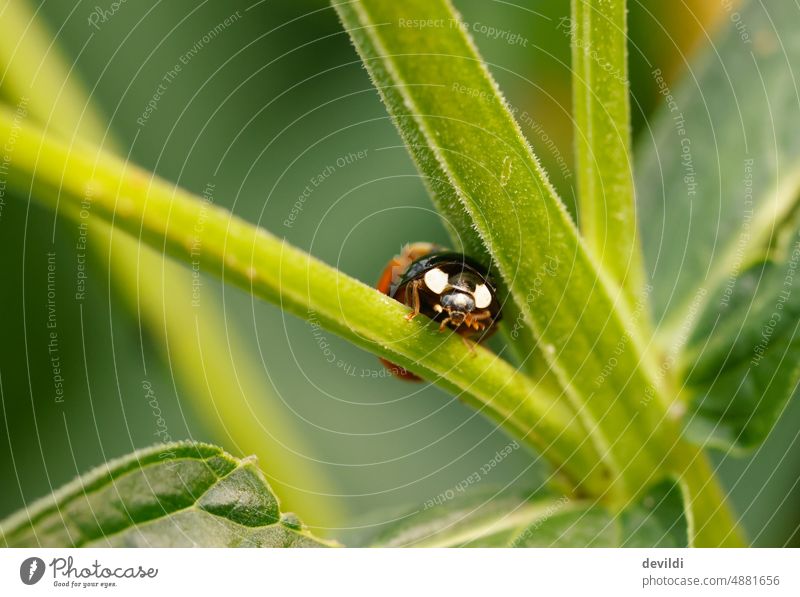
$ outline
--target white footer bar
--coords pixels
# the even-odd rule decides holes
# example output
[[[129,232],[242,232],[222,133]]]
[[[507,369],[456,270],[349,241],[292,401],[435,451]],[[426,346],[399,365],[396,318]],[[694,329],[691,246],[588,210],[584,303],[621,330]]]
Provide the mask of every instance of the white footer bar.
[[[528,595],[661,595],[800,596],[800,549],[701,550],[655,549],[468,549],[464,550],[378,549],[289,550],[179,549],[7,549],[0,551],[0,595],[167,595],[220,594],[231,597],[256,591],[261,595],[330,595],[367,596],[452,595],[463,596]]]

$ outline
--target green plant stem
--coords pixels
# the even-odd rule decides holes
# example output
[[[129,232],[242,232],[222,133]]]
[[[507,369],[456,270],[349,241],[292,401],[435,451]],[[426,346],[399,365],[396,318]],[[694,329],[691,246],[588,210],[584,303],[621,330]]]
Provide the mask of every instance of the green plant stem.
[[[221,307],[213,297],[204,295],[199,306],[192,308],[192,274],[154,249],[141,245],[125,234],[114,234],[111,225],[89,214],[87,236],[101,266],[107,264],[111,282],[131,313],[156,342],[176,382],[180,398],[194,406],[194,411],[217,436],[244,455],[255,454],[269,468],[270,481],[289,509],[300,512],[306,521],[315,525],[335,525],[342,515],[332,500],[320,500],[311,490],[325,485],[323,470],[302,453],[308,451],[298,433],[289,432],[295,425],[282,409],[257,361],[239,338],[236,329],[222,320]],[[4,5],[0,12],[0,62],[5,67],[0,90],[11,103],[19,103],[24,97],[28,114],[67,141],[79,138],[118,151],[112,134],[81,83],[58,50],[40,17],[36,16],[26,0],[15,0]],[[293,450],[288,450],[274,433],[280,430],[281,435],[292,435]],[[68,214],[76,225],[83,223],[78,210],[68,210]]]
[[[627,10],[625,0],[572,0],[571,23],[573,110],[575,121],[576,164],[581,231],[588,248],[595,253],[603,266],[626,291],[632,306],[647,298],[643,283],[643,259],[637,224],[632,162],[627,44]],[[701,450],[682,440],[677,439],[669,452],[667,465],[686,487],[691,523],[690,536],[697,545],[742,546],[745,542],[706,457]],[[649,330],[648,314],[645,308],[638,317],[641,328]],[[670,423],[677,438],[680,432],[676,425]]]
[[[60,54],[51,34],[32,7],[30,0],[11,0],[3,3],[0,9],[0,64],[3,68],[0,80],[0,89],[9,102],[18,103],[21,98],[25,98],[28,113],[71,138],[77,131],[80,135],[99,143],[108,138],[108,129],[99,113],[95,110],[81,85],[76,80],[76,75]]]
[[[443,0],[409,0],[400,4],[374,0],[359,0],[335,5],[409,149],[432,186],[437,206],[470,246],[481,245],[504,280],[522,323],[537,341],[541,355],[531,357],[543,361],[554,374],[587,433],[615,477],[611,500],[623,500],[632,492],[642,490],[640,481],[657,467],[667,439],[657,426],[665,411],[660,407],[641,409],[638,404],[645,390],[654,393],[665,409],[666,401],[659,395],[653,363],[643,356],[641,336],[619,288],[586,250],[565,209],[516,124],[470,39],[451,5]],[[448,26],[421,30],[405,24],[423,20]],[[619,343],[626,345],[613,368],[607,366]]]
[[[326,265],[272,235],[120,159],[85,147],[68,147],[26,123],[15,123],[9,110],[0,110],[0,143],[13,138],[14,150],[9,169],[9,184],[33,197],[58,197],[61,208],[76,207],[88,197],[93,213],[155,247],[162,247],[185,262],[199,261],[204,272],[213,273],[300,317],[316,323],[365,348],[415,372],[454,393],[544,455],[578,493],[602,494],[610,478],[593,446],[574,424],[573,413],[502,359],[482,347],[467,346],[456,334],[438,333],[438,326],[421,318],[406,322],[407,307]]]
[[[649,484],[670,473],[686,479],[695,493],[715,482],[699,460],[666,459],[680,440],[679,429],[668,414],[670,394],[642,331],[641,321],[618,282],[586,246],[514,120],[459,17],[447,0],[408,0],[402,3],[377,0],[357,0],[334,4],[397,127],[434,193],[434,202],[468,246],[489,256],[501,275],[525,325],[529,327],[544,357],[614,478],[604,498],[619,510],[646,490]],[[708,519],[719,529],[698,529],[697,545],[712,545],[718,536],[735,535],[735,527],[721,528],[733,519],[713,515],[727,506],[708,491],[692,503],[695,519]],[[447,25],[422,30],[412,24],[422,21]],[[548,270],[550,261],[559,265]]]
[[[643,261],[637,227],[631,154],[630,109],[627,55],[626,0],[572,0],[572,17],[569,29],[572,43],[572,78],[575,150],[578,191],[579,219],[582,233],[587,245],[613,279],[625,289],[632,305],[640,300],[643,289]],[[647,315],[643,312],[640,323],[645,323]]]
[[[747,540],[726,500],[726,496],[715,475],[708,458],[702,449],[682,439],[676,439],[675,444],[668,454],[668,467],[681,482],[686,492],[685,498],[689,525],[690,547],[743,547],[747,545]]]
[[[452,146],[453,136],[474,135],[474,130],[429,125],[435,119],[445,122],[446,114],[424,120],[417,141],[427,143],[436,167],[466,215],[477,223],[478,239],[505,253],[500,272],[507,277],[511,265],[512,292],[528,325],[555,350],[542,350],[551,364],[558,364],[563,387],[572,386],[575,410],[549,394],[493,354],[479,347],[472,352],[458,339],[435,331],[436,326],[420,321],[404,322],[404,307],[264,232],[122,161],[89,148],[71,148],[26,124],[16,124],[12,113],[3,109],[0,113],[0,143],[14,142],[13,159],[9,165],[9,184],[24,193],[46,199],[55,195],[62,206],[76,207],[88,196],[94,213],[158,248],[165,247],[187,263],[198,241],[203,267],[294,313],[317,322],[353,342],[405,366],[458,395],[547,456],[581,493],[607,496],[612,475],[626,474],[623,494],[615,494],[617,507],[662,470],[678,470],[696,499],[690,503],[694,520],[708,521],[696,530],[695,545],[713,545],[721,537],[736,536],[731,517],[716,516],[727,508],[720,493],[705,489],[715,483],[706,462],[676,451],[664,466],[659,462],[677,436],[676,426],[664,420],[663,396],[658,396],[636,421],[625,417],[626,411],[637,419],[636,401],[650,385],[641,370],[639,339],[633,331],[624,361],[599,395],[585,391],[597,365],[602,365],[620,338],[627,337],[630,314],[616,312],[617,302],[609,297],[614,287],[602,272],[592,273],[593,264],[534,159],[532,171],[526,147],[509,116],[500,117],[500,152],[490,138],[479,135],[470,142],[485,151],[487,162],[470,170],[476,180],[461,180],[448,170],[460,165],[430,139],[439,136],[444,147]],[[525,295],[535,277],[537,263],[518,264],[508,255],[515,250],[535,260],[546,254],[535,250],[535,239],[518,238],[478,214],[497,214],[499,224],[509,224],[504,206],[483,202],[494,194],[488,181],[482,179],[482,168],[494,173],[527,173],[525,181],[509,176],[504,185],[521,220],[518,230],[536,230],[537,215],[550,226],[554,252],[579,267],[577,287],[562,275],[546,284],[550,297],[560,296],[562,305],[526,304]],[[600,429],[616,454],[597,451],[603,445],[587,440],[583,425],[575,424],[575,413],[590,408],[591,424],[617,417],[616,425],[632,423],[638,426],[626,437],[627,427]],[[497,125],[496,105],[485,109],[465,96],[464,113],[482,114],[491,125]],[[466,53],[466,63],[480,64],[470,42],[458,29],[457,55]],[[483,70],[474,97],[497,98],[495,86]],[[440,77],[452,71],[452,64],[431,56]],[[617,329],[598,345],[608,321]],[[434,108],[440,94],[431,92],[424,107]],[[556,329],[547,329],[542,318],[553,317]],[[594,359],[588,371],[582,370],[582,358]],[[599,295],[599,303],[588,314],[583,311]],[[558,353],[569,345],[569,360]],[[575,344],[573,334],[590,342]],[[636,458],[641,450],[647,450],[647,459]],[[511,158],[494,161],[497,154]],[[649,471],[643,464],[656,463]],[[422,7],[412,1],[415,12]]]

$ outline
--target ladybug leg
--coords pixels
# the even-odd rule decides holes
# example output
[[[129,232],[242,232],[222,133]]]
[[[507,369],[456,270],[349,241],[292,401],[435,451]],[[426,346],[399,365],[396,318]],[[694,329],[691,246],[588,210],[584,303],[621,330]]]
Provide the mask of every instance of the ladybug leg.
[[[414,280],[409,283],[405,290],[406,300],[407,304],[409,300],[408,294],[411,290],[411,300],[413,311],[405,316],[406,320],[410,321],[420,313],[420,303],[419,290],[420,280]]]
[[[449,317],[445,319],[440,323],[439,332],[443,332],[444,331],[447,324],[448,323],[450,322],[451,318]]]
[[[491,311],[484,311],[475,315],[471,315],[469,325],[476,330],[482,330],[486,328],[486,323],[483,321],[491,318]]]
[[[469,350],[470,354],[474,357],[478,355],[475,351],[475,342],[474,342],[470,340],[466,337],[462,335],[460,335],[462,341]]]

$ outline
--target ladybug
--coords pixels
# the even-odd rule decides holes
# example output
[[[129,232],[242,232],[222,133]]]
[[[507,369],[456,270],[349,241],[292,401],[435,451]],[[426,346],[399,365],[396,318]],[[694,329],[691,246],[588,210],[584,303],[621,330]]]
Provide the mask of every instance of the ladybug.
[[[486,339],[496,331],[496,324],[501,318],[500,306],[495,287],[487,268],[466,255],[445,249],[435,244],[419,242],[406,245],[399,254],[392,259],[384,270],[376,287],[379,291],[412,308],[406,319],[410,321],[420,313],[440,323],[440,331],[450,328],[464,338],[480,342]],[[396,365],[381,359],[390,372],[401,379],[420,381],[419,377]]]

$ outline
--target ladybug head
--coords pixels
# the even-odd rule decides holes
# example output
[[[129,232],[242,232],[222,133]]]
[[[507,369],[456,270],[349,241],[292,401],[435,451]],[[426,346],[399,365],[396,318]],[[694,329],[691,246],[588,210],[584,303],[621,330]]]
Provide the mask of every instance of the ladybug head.
[[[470,293],[455,289],[440,296],[440,304],[444,311],[446,311],[452,323],[457,326],[463,322],[467,315],[475,309],[475,300]]]

